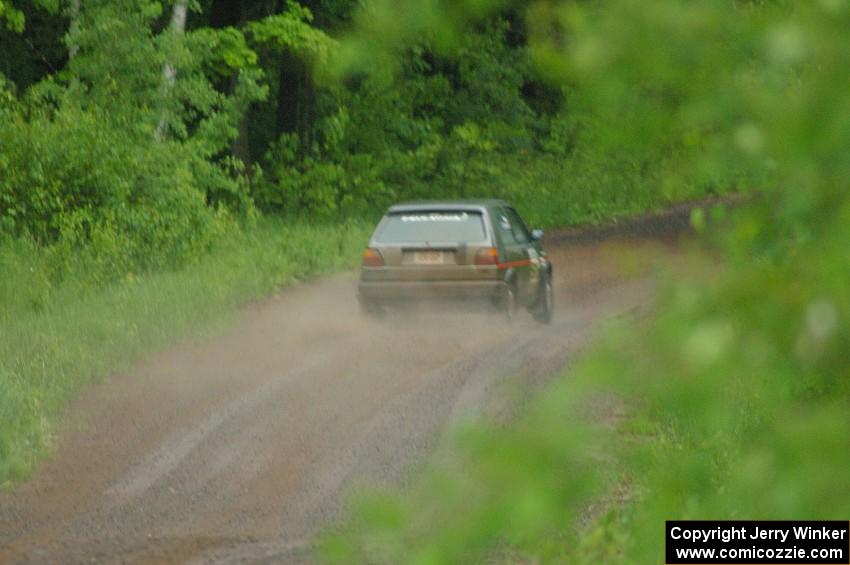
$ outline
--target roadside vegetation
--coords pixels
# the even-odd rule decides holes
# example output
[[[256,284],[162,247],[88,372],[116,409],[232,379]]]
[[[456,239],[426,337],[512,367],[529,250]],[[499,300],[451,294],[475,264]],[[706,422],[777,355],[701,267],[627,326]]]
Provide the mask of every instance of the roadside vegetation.
[[[483,15],[464,34],[435,34],[404,18],[390,22],[353,0],[315,2],[143,0],[0,0],[0,484],[25,477],[49,447],[56,416],[82,385],[120,368],[144,353],[228,315],[237,304],[301,277],[354,264],[370,223],[392,202],[408,199],[489,196],[508,197],[537,228],[591,223],[685,199],[746,188],[720,176],[664,183],[657,165],[672,156],[665,148],[639,153],[605,151],[598,141],[620,124],[594,109],[593,100],[569,81],[553,81],[535,61],[531,39],[535,25],[522,2]],[[384,36],[407,39],[380,52],[357,44],[355,29],[377,31],[389,23],[416,33]]]
[[[755,194],[731,214],[719,208],[691,217],[710,259],[692,254],[685,272],[668,281],[651,316],[609,329],[599,343],[509,428],[482,423],[457,433],[449,448],[400,492],[361,494],[347,520],[323,539],[322,554],[328,562],[411,563],[661,563],[664,558],[664,521],[679,519],[845,519],[850,512],[850,355],[850,252],[850,162],[847,158],[850,54],[846,38],[850,7],[847,2],[614,0],[534,4],[529,17],[540,25],[530,41],[538,61],[553,81],[566,82],[586,95],[596,115],[611,117],[620,126],[595,139],[592,154],[666,156],[656,169],[635,169],[635,179],[657,178],[657,189],[720,178],[728,185],[751,186]],[[462,34],[468,20],[435,17],[429,29]],[[389,1],[375,4],[385,22],[403,21]],[[368,30],[363,34],[406,41],[410,34]],[[469,3],[469,14],[480,15],[481,3]]]

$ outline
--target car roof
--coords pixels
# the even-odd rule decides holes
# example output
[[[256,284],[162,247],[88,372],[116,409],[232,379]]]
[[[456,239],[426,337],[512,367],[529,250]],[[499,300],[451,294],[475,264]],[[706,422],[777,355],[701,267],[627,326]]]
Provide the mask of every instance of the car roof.
[[[388,213],[441,209],[446,210],[486,209],[504,206],[508,206],[506,201],[499,199],[457,199],[455,200],[425,200],[404,202],[394,205],[389,208]]]

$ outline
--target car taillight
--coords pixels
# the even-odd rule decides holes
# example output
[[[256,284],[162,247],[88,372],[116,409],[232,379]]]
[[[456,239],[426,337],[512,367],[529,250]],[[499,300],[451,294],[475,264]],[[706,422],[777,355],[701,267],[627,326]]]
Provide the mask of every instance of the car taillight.
[[[370,248],[366,248],[363,254],[362,261],[362,265],[366,267],[377,267],[384,266],[384,260],[380,252],[375,249]]]
[[[483,248],[478,251],[475,257],[475,265],[494,265],[498,264],[499,254],[498,249],[494,247]]]

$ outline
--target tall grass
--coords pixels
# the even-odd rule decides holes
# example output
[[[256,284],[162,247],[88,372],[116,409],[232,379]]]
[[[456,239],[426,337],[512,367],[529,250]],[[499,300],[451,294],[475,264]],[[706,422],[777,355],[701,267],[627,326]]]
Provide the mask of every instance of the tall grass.
[[[51,280],[51,257],[45,251],[21,241],[0,245],[0,431],[0,483],[25,477],[49,448],[56,416],[82,386],[128,366],[139,357],[188,334],[216,326],[231,316],[239,305],[283,285],[333,269],[353,267],[369,233],[366,225],[317,226],[266,219],[253,227],[235,232],[197,263],[176,271],[137,276],[129,272],[123,281],[103,287],[91,286],[83,270],[72,268],[59,284]]]

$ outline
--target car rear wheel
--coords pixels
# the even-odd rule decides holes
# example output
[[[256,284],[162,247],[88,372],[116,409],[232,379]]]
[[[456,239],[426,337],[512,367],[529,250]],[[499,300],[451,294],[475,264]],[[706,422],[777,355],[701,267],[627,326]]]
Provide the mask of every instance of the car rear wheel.
[[[551,279],[551,275],[547,275],[541,285],[540,292],[536,306],[531,311],[533,317],[539,322],[547,324],[551,322],[553,316],[554,306],[554,293]]]

